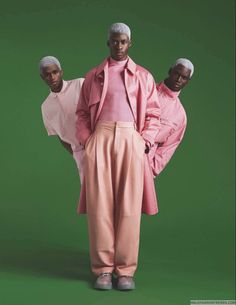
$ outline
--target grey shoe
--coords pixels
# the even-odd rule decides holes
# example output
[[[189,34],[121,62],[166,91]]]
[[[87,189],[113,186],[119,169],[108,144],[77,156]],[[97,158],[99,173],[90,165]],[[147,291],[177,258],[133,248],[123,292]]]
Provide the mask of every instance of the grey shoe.
[[[111,290],[112,288],[112,277],[111,273],[102,273],[97,277],[94,287],[95,289],[104,290]]]
[[[117,289],[120,290],[134,290],[135,288],[135,283],[132,277],[130,276],[119,276],[118,278]]]

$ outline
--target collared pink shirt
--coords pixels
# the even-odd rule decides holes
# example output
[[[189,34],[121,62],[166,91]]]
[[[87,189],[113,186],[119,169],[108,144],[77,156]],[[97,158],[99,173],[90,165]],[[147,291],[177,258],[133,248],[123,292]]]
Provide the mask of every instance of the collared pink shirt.
[[[71,145],[73,152],[73,156],[75,160],[80,172],[82,169],[81,164],[82,152],[82,148],[78,141],[76,137],[76,116],[75,114],[77,105],[79,98],[80,92],[83,82],[83,78],[66,81],[63,80],[63,86],[61,91],[57,93],[51,91],[47,98],[43,103],[41,107],[43,120],[44,124],[49,136],[54,135],[59,136],[61,140]]]
[[[159,84],[157,84],[157,88],[158,96],[161,108],[161,126],[160,131],[155,140],[156,143],[149,153],[149,160],[153,171],[153,175],[156,176],[163,170],[171,158],[183,138],[187,123],[187,119],[185,111],[178,97],[181,91],[175,92],[171,90],[162,82]]]

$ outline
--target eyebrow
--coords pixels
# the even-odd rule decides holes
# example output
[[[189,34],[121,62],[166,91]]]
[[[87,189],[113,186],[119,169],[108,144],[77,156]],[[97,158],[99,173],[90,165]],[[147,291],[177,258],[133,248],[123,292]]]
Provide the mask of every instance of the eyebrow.
[[[112,39],[113,42],[124,42],[128,41],[128,39],[124,39],[120,40],[116,39]]]
[[[55,69],[51,71],[44,71],[47,73],[52,73],[60,71],[57,69]]]

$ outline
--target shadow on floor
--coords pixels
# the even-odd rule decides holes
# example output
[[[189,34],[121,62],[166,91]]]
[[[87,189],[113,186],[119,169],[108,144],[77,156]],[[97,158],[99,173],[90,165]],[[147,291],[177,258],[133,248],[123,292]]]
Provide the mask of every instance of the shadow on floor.
[[[1,244],[0,257],[0,267],[1,271],[17,273],[24,275],[33,275],[39,277],[41,276],[46,277],[59,278],[71,280],[77,280],[84,281],[91,284],[92,276],[90,272],[89,257],[88,252],[82,251],[64,246],[47,244],[40,242],[36,243],[35,241],[26,243],[25,242],[19,243],[14,241],[14,245],[9,243],[5,244]]]

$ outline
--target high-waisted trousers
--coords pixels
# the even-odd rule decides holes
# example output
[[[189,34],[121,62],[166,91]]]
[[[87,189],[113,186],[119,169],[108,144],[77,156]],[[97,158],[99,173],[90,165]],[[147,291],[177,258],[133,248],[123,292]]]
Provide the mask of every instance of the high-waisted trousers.
[[[125,275],[132,276],[137,268],[140,232],[141,209],[143,193],[144,159],[145,141],[137,131],[133,122],[107,122],[99,121],[96,126],[95,130],[86,142],[85,149],[85,170],[86,202],[87,209],[91,267],[93,273],[97,275],[104,272],[114,272],[119,276]]]

